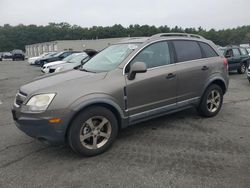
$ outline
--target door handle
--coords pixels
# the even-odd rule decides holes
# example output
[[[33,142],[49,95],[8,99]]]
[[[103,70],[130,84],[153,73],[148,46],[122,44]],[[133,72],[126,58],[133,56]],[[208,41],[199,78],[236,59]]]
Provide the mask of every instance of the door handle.
[[[169,73],[166,77],[166,79],[171,79],[175,77],[176,75],[172,73]]]
[[[209,67],[205,66],[203,66],[201,70],[205,71],[209,69]]]

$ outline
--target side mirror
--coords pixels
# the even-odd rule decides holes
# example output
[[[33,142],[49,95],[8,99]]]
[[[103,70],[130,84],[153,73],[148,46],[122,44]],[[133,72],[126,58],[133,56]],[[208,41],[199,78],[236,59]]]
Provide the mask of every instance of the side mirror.
[[[224,58],[228,58],[232,57],[228,54],[224,56],[226,57]]]
[[[128,79],[131,80],[135,79],[136,74],[139,73],[143,73],[147,72],[147,67],[145,63],[143,62],[135,62],[130,68],[129,74],[128,75]]]

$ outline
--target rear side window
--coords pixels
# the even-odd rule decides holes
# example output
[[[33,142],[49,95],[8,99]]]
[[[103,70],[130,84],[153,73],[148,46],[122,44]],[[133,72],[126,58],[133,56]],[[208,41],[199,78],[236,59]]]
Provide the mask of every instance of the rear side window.
[[[199,43],[203,51],[205,56],[206,56],[206,58],[214,57],[218,56],[218,55],[213,48],[209,45],[205,43],[201,42]]]
[[[202,57],[202,53],[200,47],[197,42],[193,41],[183,41],[179,40],[177,41],[173,41],[173,44],[176,52],[177,58],[177,62],[191,61],[192,60],[201,59]]]

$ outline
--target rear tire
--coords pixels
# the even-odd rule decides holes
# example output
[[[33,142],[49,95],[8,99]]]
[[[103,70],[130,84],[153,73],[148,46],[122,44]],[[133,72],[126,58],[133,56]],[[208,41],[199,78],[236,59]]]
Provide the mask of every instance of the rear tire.
[[[242,65],[237,69],[237,71],[239,74],[244,74],[245,73],[247,68],[245,63],[240,64]]]
[[[219,85],[213,84],[206,89],[205,93],[204,93],[199,106],[198,109],[199,114],[205,117],[213,117],[217,115],[220,110],[222,106],[223,100],[223,94],[222,89]]]
[[[71,124],[67,135],[68,137],[68,142],[73,151],[83,156],[94,156],[102,153],[109,149],[117,136],[118,132],[118,124],[117,120],[115,116],[111,111],[106,108],[98,106],[94,106],[86,109],[78,114]]]

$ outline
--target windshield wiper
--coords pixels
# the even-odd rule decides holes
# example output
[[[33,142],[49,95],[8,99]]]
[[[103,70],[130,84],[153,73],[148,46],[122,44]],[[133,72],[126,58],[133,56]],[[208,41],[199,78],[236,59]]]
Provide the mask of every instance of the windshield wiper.
[[[78,70],[86,72],[96,73],[96,72],[85,69],[84,70],[83,68]]]

